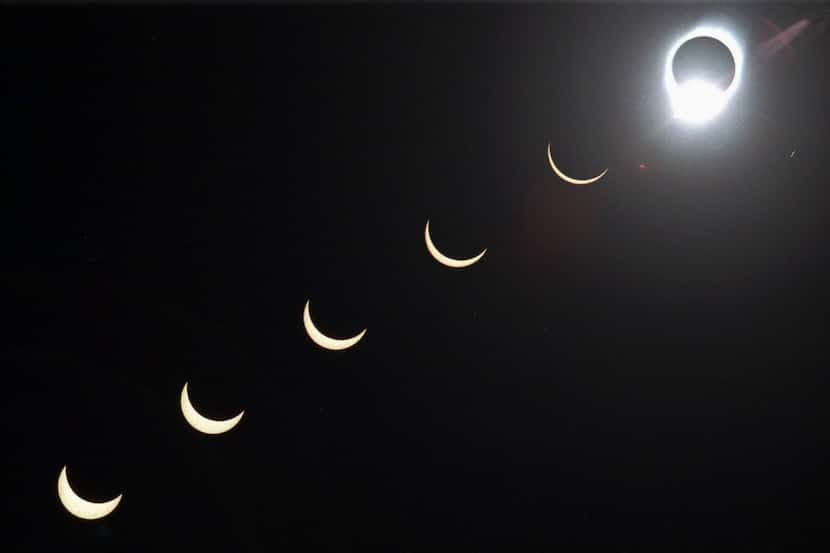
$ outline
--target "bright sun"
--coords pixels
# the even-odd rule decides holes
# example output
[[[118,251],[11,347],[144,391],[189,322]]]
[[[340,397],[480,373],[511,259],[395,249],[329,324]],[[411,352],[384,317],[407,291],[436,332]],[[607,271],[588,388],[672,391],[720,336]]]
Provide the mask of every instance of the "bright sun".
[[[741,79],[743,62],[743,54],[736,40],[725,30],[715,27],[700,27],[685,35],[672,46],[667,57],[664,79],[674,116],[683,122],[695,124],[700,124],[711,120],[721,113],[737,90]],[[675,78],[673,70],[674,57],[681,46],[688,41],[700,37],[707,37],[715,39],[725,45],[734,60],[735,70],[733,79],[725,91],[711,83],[700,79],[693,79],[678,83]]]
[[[678,87],[672,100],[673,107],[675,116],[680,120],[691,123],[702,123],[712,119],[722,111],[726,104],[725,92],[711,83],[698,79],[694,79],[685,82]]]

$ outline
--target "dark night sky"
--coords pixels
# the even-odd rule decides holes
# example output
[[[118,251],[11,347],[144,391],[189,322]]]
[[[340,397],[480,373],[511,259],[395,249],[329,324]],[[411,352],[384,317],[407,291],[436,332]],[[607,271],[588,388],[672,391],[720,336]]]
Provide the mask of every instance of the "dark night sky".
[[[825,540],[830,498],[830,374],[827,143],[830,128],[829,11],[821,6],[595,5],[438,5],[129,9],[4,9],[0,23],[4,264],[3,415],[3,551],[345,552],[350,551],[573,551],[601,545],[611,552],[660,546],[663,551],[783,551]],[[671,122],[661,80],[665,52],[677,36],[714,17],[738,34],[748,57],[740,93],[716,122],[694,129]],[[58,471],[67,463],[75,490],[96,501],[125,493],[119,509],[100,522],[79,521],[63,510],[54,493]],[[217,419],[247,411],[238,428],[217,438],[198,434],[182,420],[177,398],[186,380],[197,408]],[[369,328],[364,340],[348,352],[321,351],[305,336],[300,314],[308,297],[317,323],[335,337]],[[790,48],[763,60],[757,49],[773,33],[764,18],[783,28],[803,17],[812,23]],[[438,247],[458,258],[489,250],[477,266],[454,272],[429,258],[422,240],[426,218]],[[610,168],[607,177],[588,187],[569,186],[553,175],[544,157],[548,141],[560,165],[579,177]]]

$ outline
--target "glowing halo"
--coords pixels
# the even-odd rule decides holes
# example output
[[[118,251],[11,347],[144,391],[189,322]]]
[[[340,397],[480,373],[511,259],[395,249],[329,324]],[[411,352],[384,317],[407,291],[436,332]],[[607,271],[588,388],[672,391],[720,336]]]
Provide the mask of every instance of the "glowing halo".
[[[719,27],[709,26],[701,26],[684,35],[673,44],[667,56],[664,77],[664,82],[669,98],[674,116],[682,121],[689,123],[705,123],[721,113],[729,101],[736,93],[741,81],[743,69],[743,53],[736,39],[727,31]],[[672,67],[675,55],[682,45],[695,38],[711,38],[723,44],[728,50],[733,59],[735,68],[733,78],[726,90],[720,90],[716,85],[697,79],[688,80],[681,84],[676,81]]]

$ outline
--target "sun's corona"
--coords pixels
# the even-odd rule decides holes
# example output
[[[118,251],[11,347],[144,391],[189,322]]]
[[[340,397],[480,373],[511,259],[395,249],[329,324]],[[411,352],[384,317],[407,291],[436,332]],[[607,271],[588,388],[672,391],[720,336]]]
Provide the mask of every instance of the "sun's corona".
[[[720,27],[703,26],[695,29],[683,36],[673,44],[668,53],[664,73],[664,82],[674,116],[683,122],[697,124],[708,122],[720,114],[738,90],[743,72],[743,53],[737,40],[728,32]],[[723,90],[716,85],[700,79],[690,79],[678,84],[673,71],[674,58],[677,52],[686,42],[697,38],[711,38],[723,44],[728,50],[734,61],[734,76],[727,88]]]

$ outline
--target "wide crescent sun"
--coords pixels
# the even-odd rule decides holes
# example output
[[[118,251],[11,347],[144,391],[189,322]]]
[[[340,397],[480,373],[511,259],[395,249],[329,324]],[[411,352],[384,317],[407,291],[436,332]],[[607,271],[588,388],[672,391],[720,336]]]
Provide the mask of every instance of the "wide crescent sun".
[[[57,486],[58,497],[63,505],[71,514],[82,519],[89,520],[99,519],[108,515],[119,505],[123,494],[119,495],[113,499],[105,502],[92,502],[84,499],[77,495],[71,487],[68,480],[67,473],[67,467],[64,466],[59,475]]]
[[[433,258],[440,263],[451,268],[464,268],[472,265],[481,259],[487,251],[486,248],[476,256],[466,259],[455,259],[447,256],[439,251],[432,241],[429,229],[429,220],[427,220],[424,232],[424,237],[427,249]]]
[[[213,435],[225,433],[235,427],[244,415],[244,410],[234,417],[224,420],[216,420],[208,418],[200,414],[193,406],[190,400],[188,392],[188,383],[185,383],[180,396],[180,404],[183,415],[188,424],[198,431],[207,434]]]
[[[578,179],[568,176],[559,169],[554,162],[551,153],[550,144],[547,145],[547,157],[551,168],[557,176],[566,182],[573,184],[580,185],[590,184],[599,180],[607,173],[608,169],[603,170],[599,175],[586,179]]]
[[[310,313],[310,300],[307,300],[304,308],[303,317],[304,327],[310,339],[316,344],[325,349],[334,350],[343,350],[351,347],[358,343],[366,333],[367,329],[363,329],[359,334],[347,339],[338,339],[332,338],[319,331],[312,321]]]

